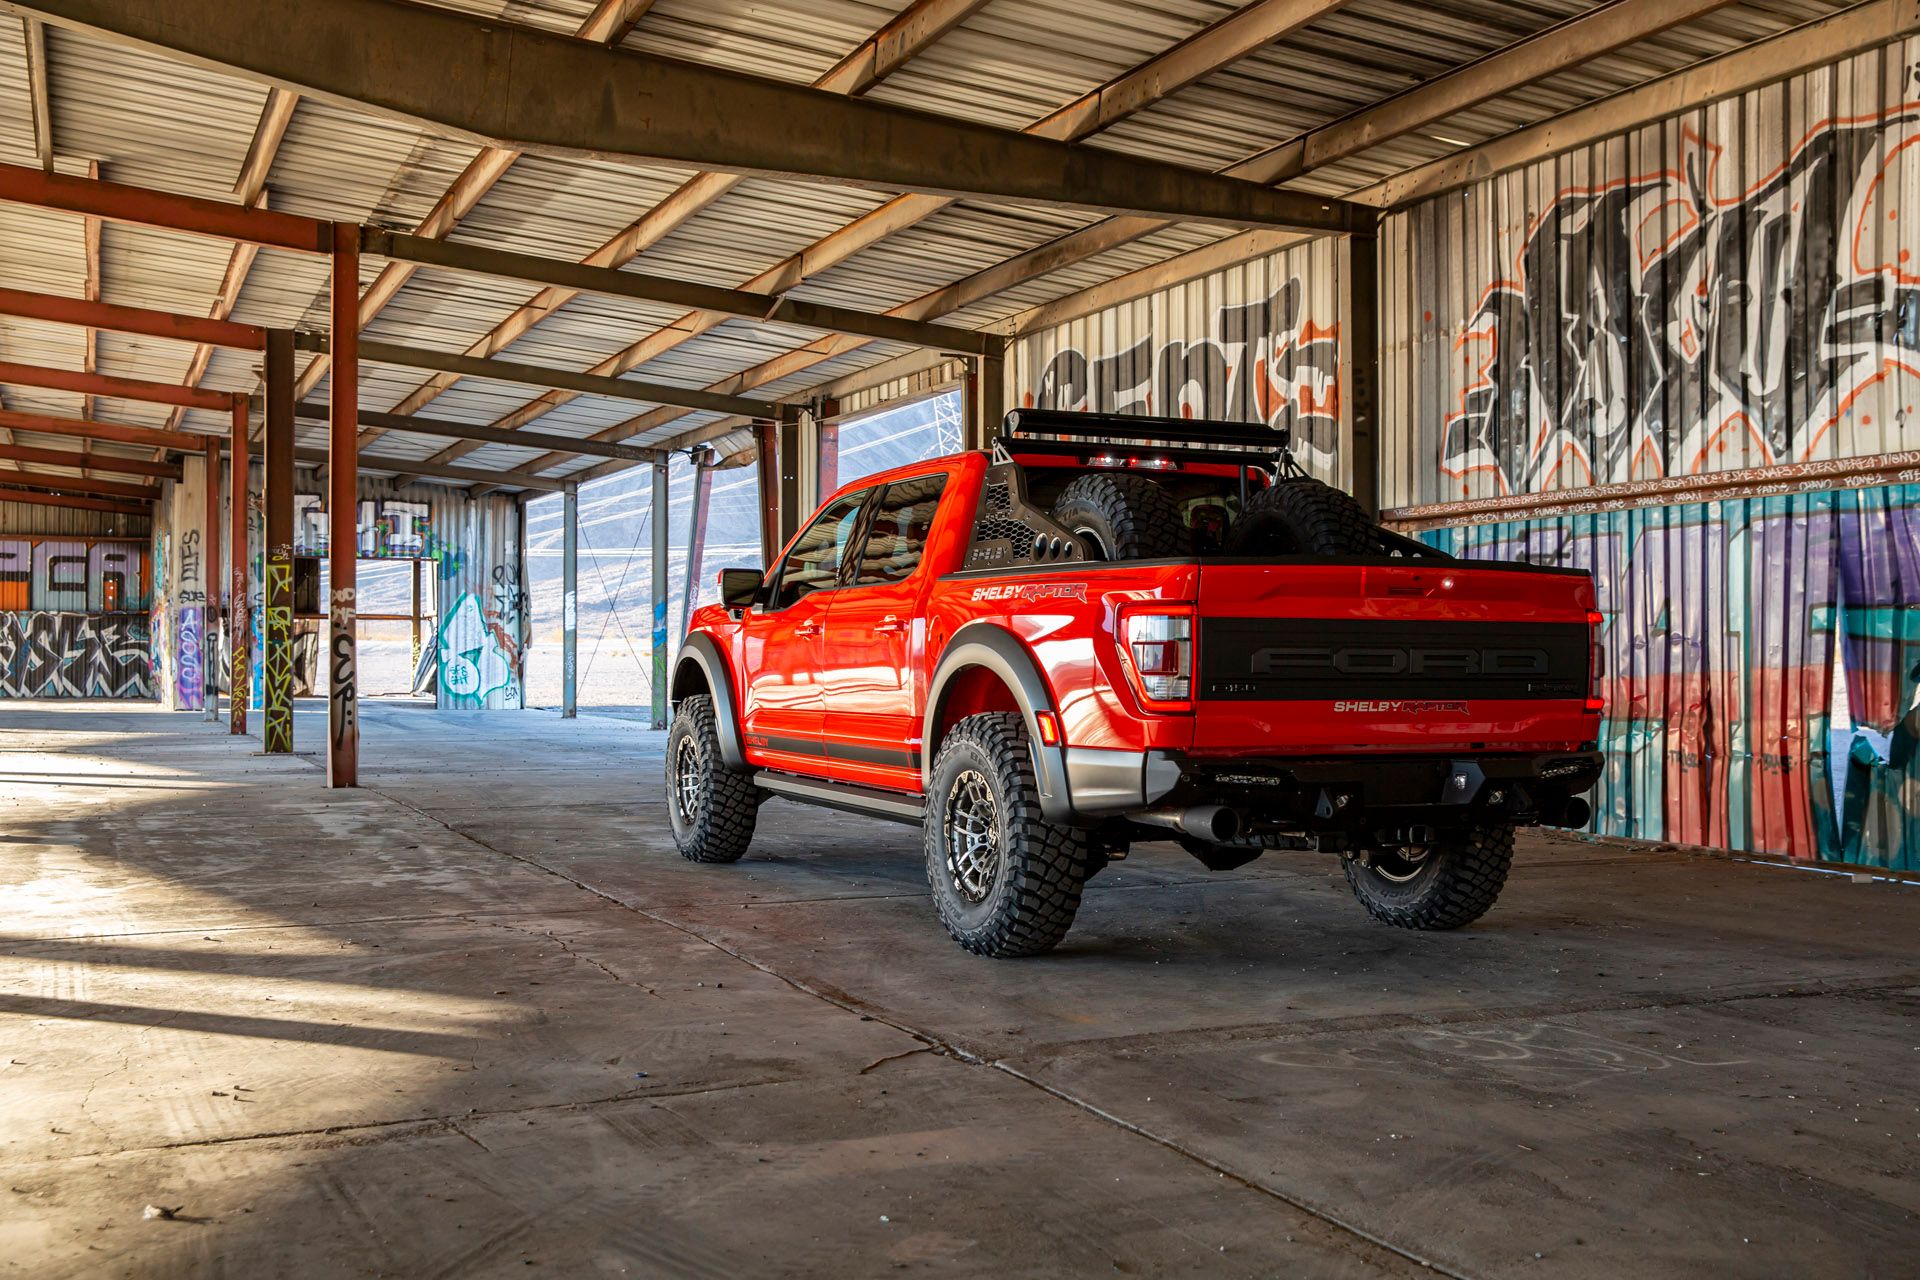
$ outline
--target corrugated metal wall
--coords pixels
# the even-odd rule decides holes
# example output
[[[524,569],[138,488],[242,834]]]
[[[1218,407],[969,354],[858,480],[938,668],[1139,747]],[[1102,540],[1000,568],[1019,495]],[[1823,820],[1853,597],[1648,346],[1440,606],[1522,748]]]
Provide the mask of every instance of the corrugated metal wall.
[[[1913,449],[1908,427],[1920,381],[1919,214],[1909,215],[1920,179],[1920,93],[1913,89],[1919,37],[1435,198],[1387,219],[1382,231],[1383,295],[1383,505],[1406,506]]]
[[[0,536],[43,536],[66,535],[82,537],[131,537],[144,539],[151,532],[150,516],[93,511],[16,502],[0,502]]]
[[[1920,138],[1919,38],[1431,199],[1388,219],[1383,229],[1383,504],[1406,515],[1449,516],[1442,504],[1673,478],[1907,451],[1920,379],[1920,238],[1911,143]],[[1690,502],[1444,529],[1423,535],[1462,554],[1588,567],[1595,576],[1609,649],[1608,773],[1596,793],[1596,831],[1795,856],[1920,868],[1920,686],[1920,489],[1908,485],[1716,501],[1697,485]]]
[[[1008,350],[1010,405],[1267,422],[1292,431],[1297,459],[1315,474],[1348,484],[1340,423],[1339,355],[1341,279],[1339,242],[1324,238],[1284,250],[1016,340]]]

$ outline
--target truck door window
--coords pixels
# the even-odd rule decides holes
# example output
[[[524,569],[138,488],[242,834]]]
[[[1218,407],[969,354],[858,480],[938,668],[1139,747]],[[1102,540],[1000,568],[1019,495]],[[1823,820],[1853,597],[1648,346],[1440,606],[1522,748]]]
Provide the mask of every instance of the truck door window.
[[[947,478],[944,472],[889,484],[877,502],[862,549],[853,586],[874,585],[903,581],[914,572],[921,560]]]
[[[836,585],[859,522],[862,510],[873,490],[867,489],[837,500],[821,512],[805,529],[785,559],[768,607],[775,609],[785,608],[815,590]]]

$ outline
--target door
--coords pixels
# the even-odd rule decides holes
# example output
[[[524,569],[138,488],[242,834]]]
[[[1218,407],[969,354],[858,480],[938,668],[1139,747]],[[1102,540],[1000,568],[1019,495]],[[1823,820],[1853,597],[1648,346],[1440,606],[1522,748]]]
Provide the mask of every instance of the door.
[[[776,569],[766,603],[748,609],[742,630],[745,700],[743,715],[748,760],[757,765],[815,771],[820,763],[824,705],[821,675],[824,654],[823,633],[828,603],[837,587],[872,488],[834,500],[803,530]]]
[[[920,785],[922,692],[917,678],[924,664],[925,629],[922,607],[928,578],[923,569],[924,552],[947,478],[944,472],[886,484],[871,508],[866,535],[843,588],[833,594],[826,624],[824,744],[835,774],[850,780],[917,790]]]

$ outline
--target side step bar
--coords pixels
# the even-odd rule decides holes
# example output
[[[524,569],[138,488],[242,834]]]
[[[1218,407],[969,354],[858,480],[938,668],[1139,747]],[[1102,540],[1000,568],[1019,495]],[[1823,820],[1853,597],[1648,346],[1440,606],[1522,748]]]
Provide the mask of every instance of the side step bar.
[[[803,777],[763,770],[753,774],[753,785],[790,800],[918,826],[924,822],[925,806],[921,797],[857,785]]]

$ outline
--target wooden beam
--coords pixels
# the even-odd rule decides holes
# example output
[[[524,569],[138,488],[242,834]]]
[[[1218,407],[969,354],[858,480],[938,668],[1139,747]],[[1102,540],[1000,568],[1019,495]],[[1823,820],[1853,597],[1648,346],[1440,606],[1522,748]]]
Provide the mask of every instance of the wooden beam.
[[[262,209],[248,209],[215,201],[102,181],[76,178],[19,166],[0,164],[0,200],[123,222],[307,253],[325,253],[331,223]]]
[[[815,88],[858,97],[980,8],[987,0],[916,0],[815,82]],[[619,268],[707,208],[742,180],[737,174],[703,173],[689,180],[638,219],[614,235],[581,262],[586,267]],[[563,288],[547,287],[467,348],[466,354],[484,357],[500,353],[577,294]],[[393,406],[401,414],[415,413],[455,383],[455,378],[444,376],[428,380]],[[299,394],[307,394],[324,373],[324,364],[317,358],[300,377]]]
[[[60,508],[145,516],[152,515],[151,505],[97,498],[73,496],[61,496],[19,488],[0,487],[0,501],[16,502]]]
[[[282,6],[264,23],[255,0],[169,0],[164,6],[128,5],[122,0],[17,0],[16,7],[43,20],[117,43],[159,50],[361,110],[370,110],[485,145],[574,159],[688,166],[872,188],[1167,217],[1227,225],[1342,231],[1373,225],[1371,212],[1303,193],[1264,188],[1121,152],[1086,148],[870,100],[855,100],[779,81],[635,50],[616,50],[488,17],[398,0],[332,0],[324,5]]]
[[[12,410],[0,410],[0,428],[83,439],[90,439],[151,447],[158,449],[197,450],[202,447],[203,435],[85,419],[76,419]]]
[[[0,361],[0,382],[72,392],[87,396],[124,399],[194,408],[227,409],[231,403],[230,394],[118,376],[93,374]]]
[[[22,16],[29,111],[36,158],[41,170],[52,173],[54,160],[45,31],[43,25],[36,20]]]
[[[261,327],[183,315],[144,308],[101,302],[93,295],[84,300],[0,287],[0,314],[70,325],[83,325],[95,329],[243,349],[264,350],[265,330]],[[88,294],[97,295],[98,287],[89,287]]]
[[[180,480],[182,472],[179,465],[139,458],[129,458],[70,450],[40,448],[13,444],[0,444],[0,459],[46,465],[86,468],[96,471],[148,476]]]
[[[579,29],[579,38],[614,47],[620,45],[654,4],[655,0],[601,0]]]
[[[269,88],[255,132],[237,175],[233,189],[242,206],[252,206],[266,186],[270,170],[298,104],[298,95],[289,90],[276,86]]]
[[[158,485],[129,484],[86,477],[55,476],[23,469],[4,478],[8,484],[24,487],[47,489],[63,492],[125,498],[150,500],[159,496],[161,491]]]

